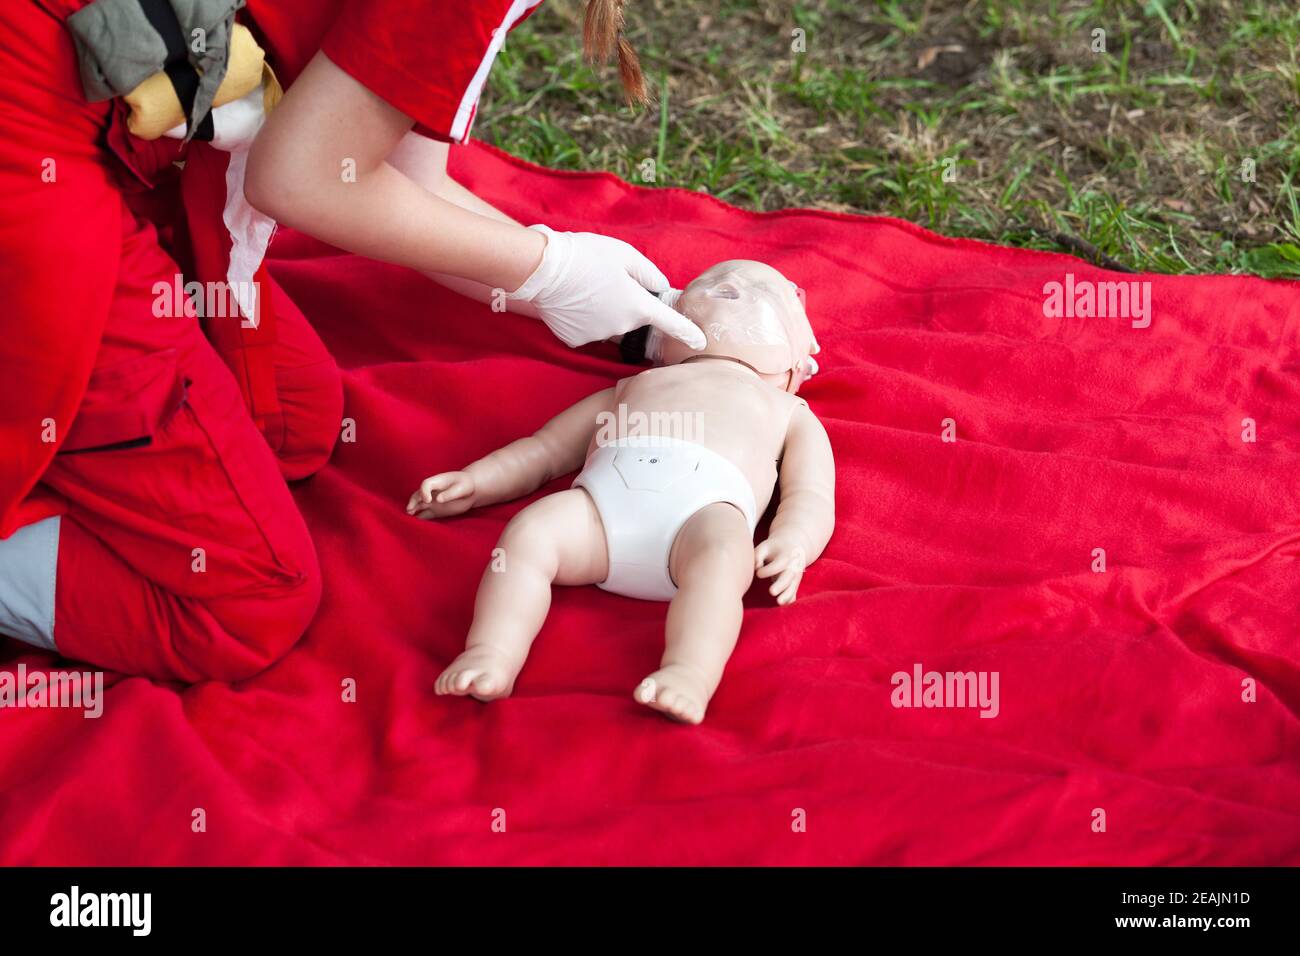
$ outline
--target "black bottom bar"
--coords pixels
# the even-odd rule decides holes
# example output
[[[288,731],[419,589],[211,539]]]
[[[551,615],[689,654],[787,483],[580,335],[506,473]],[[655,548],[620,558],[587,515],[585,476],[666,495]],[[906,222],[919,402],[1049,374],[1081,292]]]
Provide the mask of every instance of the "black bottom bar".
[[[444,924],[472,934],[476,926],[496,944],[512,929],[541,941],[561,922],[575,941],[595,933],[595,925],[623,924],[629,938],[665,931],[667,925],[724,927],[732,940],[784,929],[828,939],[837,933],[864,940],[877,929],[915,930],[928,945],[948,938],[968,942],[1097,939],[1182,942],[1198,937],[1230,945],[1257,933],[1294,935],[1298,877],[1294,869],[652,869],[84,869],[9,869],[0,871],[0,920],[7,940],[78,935],[82,942],[139,937],[191,942],[246,941],[284,936],[299,943],[429,932]]]

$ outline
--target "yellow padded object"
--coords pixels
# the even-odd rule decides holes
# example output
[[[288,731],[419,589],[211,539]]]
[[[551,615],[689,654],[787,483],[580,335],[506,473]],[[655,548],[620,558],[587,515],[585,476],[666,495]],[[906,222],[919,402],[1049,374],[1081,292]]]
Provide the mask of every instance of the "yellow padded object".
[[[182,106],[168,77],[164,72],[159,72],[145,80],[123,97],[130,108],[127,126],[132,135],[149,140],[158,138],[168,130],[187,121]],[[214,99],[213,108],[243,97],[262,83],[265,54],[248,29],[237,22],[233,29],[226,73]]]

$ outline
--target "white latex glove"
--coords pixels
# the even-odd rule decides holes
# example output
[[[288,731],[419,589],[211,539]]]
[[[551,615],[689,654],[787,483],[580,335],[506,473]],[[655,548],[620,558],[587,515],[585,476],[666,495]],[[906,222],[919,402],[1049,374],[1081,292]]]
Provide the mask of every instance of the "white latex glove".
[[[671,288],[665,276],[647,258],[626,242],[593,233],[557,232],[542,224],[528,227],[544,234],[548,241],[537,270],[507,299],[533,303],[540,317],[560,340],[572,347],[620,335],[648,324],[694,348],[705,346],[705,335],[696,325],[660,301],[655,294]]]

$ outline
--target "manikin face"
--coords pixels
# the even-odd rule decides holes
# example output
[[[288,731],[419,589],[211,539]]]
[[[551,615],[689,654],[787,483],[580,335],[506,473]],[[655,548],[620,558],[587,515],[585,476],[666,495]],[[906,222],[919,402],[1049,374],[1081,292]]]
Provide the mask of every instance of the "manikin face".
[[[660,357],[663,364],[675,364],[699,354],[735,359],[762,374],[786,376],[782,385],[792,393],[816,370],[808,356],[818,350],[795,284],[767,264],[748,260],[728,260],[715,265],[690,282],[674,307],[703,330],[707,339],[704,349],[694,350],[675,340],[664,336]]]

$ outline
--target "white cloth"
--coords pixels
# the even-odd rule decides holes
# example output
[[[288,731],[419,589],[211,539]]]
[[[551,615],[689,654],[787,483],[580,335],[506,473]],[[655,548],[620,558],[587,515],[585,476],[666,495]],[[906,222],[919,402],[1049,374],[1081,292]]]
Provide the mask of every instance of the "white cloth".
[[[249,149],[265,118],[263,86],[259,86],[240,99],[222,105],[211,112],[214,134],[211,146],[230,153],[226,174],[227,199],[223,210],[223,221],[231,237],[232,243],[226,280],[245,317],[245,324],[254,327],[260,319],[257,300],[258,288],[252,278],[263,261],[276,225],[274,220],[252,207],[244,197],[244,180]],[[165,136],[180,139],[185,136],[186,126],[181,124],[168,131]]]

